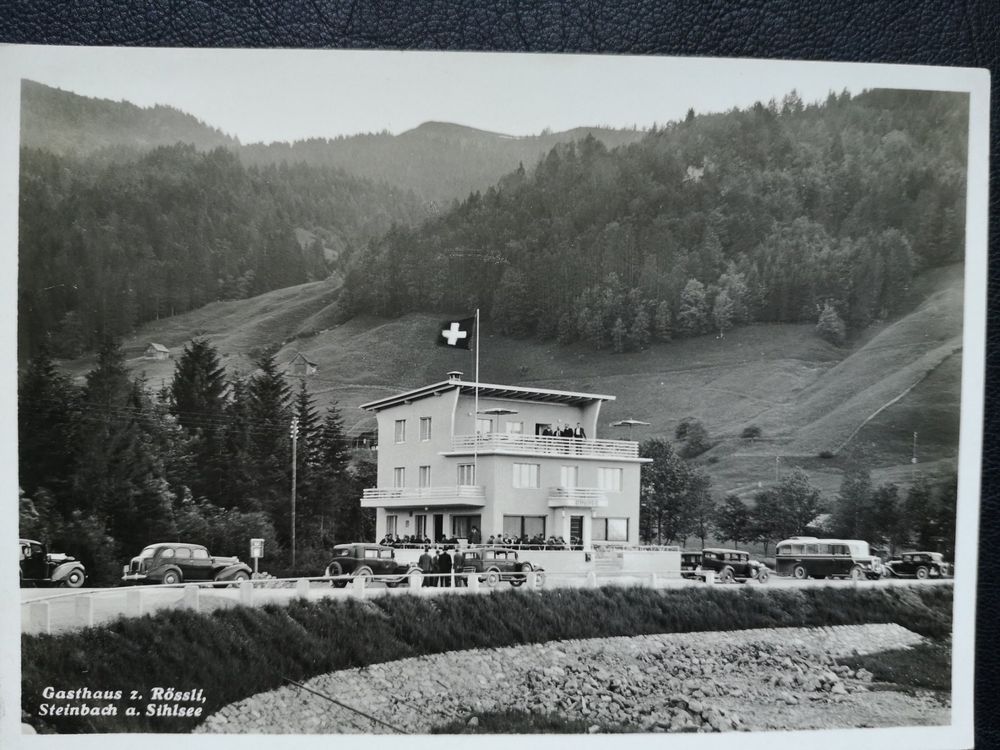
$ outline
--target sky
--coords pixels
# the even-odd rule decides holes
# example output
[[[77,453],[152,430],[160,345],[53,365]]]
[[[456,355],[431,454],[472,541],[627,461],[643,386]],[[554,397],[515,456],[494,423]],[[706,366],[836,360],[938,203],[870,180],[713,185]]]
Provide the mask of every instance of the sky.
[[[536,134],[546,128],[559,131],[579,126],[647,127],[683,118],[690,107],[699,113],[716,112],[781,98],[794,88],[805,101],[824,100],[829,92],[900,84],[900,71],[920,71],[913,67],[770,61],[617,56],[365,51],[189,50],[29,47],[20,67],[21,76],[88,96],[129,101],[141,106],[168,103],[247,143],[346,135],[387,130],[397,134],[430,120],[451,122],[513,135]],[[908,87],[931,87],[921,75],[907,75]]]

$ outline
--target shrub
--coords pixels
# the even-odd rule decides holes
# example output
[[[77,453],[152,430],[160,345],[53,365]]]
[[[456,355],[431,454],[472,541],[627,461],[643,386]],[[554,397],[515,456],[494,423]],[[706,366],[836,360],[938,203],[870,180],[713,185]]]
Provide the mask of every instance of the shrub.
[[[761,437],[762,431],[760,427],[756,425],[749,425],[742,430],[741,438],[746,439],[753,440]]]

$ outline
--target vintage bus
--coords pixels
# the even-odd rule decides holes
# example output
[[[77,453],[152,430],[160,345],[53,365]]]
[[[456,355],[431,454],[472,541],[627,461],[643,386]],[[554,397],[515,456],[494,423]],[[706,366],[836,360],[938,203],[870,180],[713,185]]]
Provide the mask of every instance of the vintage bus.
[[[880,558],[871,554],[868,543],[860,540],[824,539],[813,537],[794,537],[780,542],[776,548],[776,570],[779,575],[801,579],[810,578],[831,578],[842,577],[857,580],[864,578],[875,580],[882,576],[883,570]]]

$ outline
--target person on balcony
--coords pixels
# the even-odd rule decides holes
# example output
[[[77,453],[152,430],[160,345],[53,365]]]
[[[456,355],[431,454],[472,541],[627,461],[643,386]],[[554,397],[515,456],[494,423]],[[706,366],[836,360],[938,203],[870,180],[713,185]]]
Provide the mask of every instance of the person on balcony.
[[[579,439],[586,439],[586,435],[584,430],[580,422],[577,422],[576,426],[572,432],[572,437]]]
[[[478,545],[481,540],[481,534],[476,526],[472,526],[469,535],[469,543],[472,545]]]

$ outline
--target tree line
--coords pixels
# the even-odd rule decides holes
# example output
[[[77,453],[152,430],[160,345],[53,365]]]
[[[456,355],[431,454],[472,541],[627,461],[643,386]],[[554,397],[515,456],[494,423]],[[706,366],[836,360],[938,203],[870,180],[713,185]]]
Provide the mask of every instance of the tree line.
[[[426,210],[413,194],[351,176],[337,169],[300,164],[244,167],[237,156],[223,147],[205,153],[182,143],[141,153],[122,149],[78,157],[29,148],[21,149],[19,235],[18,344],[22,363],[46,346],[55,356],[72,357],[96,349],[103,338],[127,336],[138,324],[185,312],[218,300],[245,298],[275,289],[328,277],[358,247],[397,224],[410,224],[426,216]]]
[[[391,231],[355,257],[347,275],[344,314],[370,313],[393,316],[412,311],[451,311],[481,307],[500,334],[584,342],[596,349],[639,350],[653,340],[716,333],[747,322],[818,322],[825,310],[827,319],[819,331],[833,340],[851,332],[908,308],[910,282],[921,269],[963,260],[967,97],[962,94],[877,90],[858,94],[831,94],[824,103],[806,105],[796,96],[721,114],[696,116],[652,130],[640,141],[610,149],[593,137],[554,147],[531,171],[520,168],[447,212],[414,228]]]
[[[956,518],[957,475],[936,484],[922,475],[906,490],[891,482],[874,487],[868,470],[859,464],[845,472],[837,497],[827,502],[802,469],[795,468],[771,487],[758,489],[748,502],[731,492],[720,499],[712,493],[711,479],[703,468],[696,466],[684,457],[692,457],[691,438],[687,435],[679,451],[666,438],[651,438],[640,444],[640,455],[654,460],[641,468],[640,515],[640,538],[651,543],[684,543],[693,536],[704,546],[709,538],[736,545],[763,544],[765,556],[770,545],[792,536],[814,535],[865,540],[876,548],[892,554],[904,548],[940,551],[953,556]]]
[[[375,484],[375,464],[369,460],[353,460],[336,403],[320,415],[304,379],[292,389],[269,351],[259,356],[253,374],[227,376],[212,345],[196,338],[185,347],[170,383],[154,394],[142,379],[128,376],[121,347],[115,340],[106,341],[82,386],[76,386],[56,370],[45,351],[32,359],[19,379],[19,442],[20,532],[24,536],[41,539],[83,561],[95,586],[117,582],[122,564],[151,542],[176,540],[206,544],[212,553],[246,556],[249,538],[266,538],[266,570],[287,570],[291,529],[291,421],[296,418],[297,562],[300,570],[313,573],[324,568],[330,544],[374,535],[374,516],[360,508],[361,489]]]

